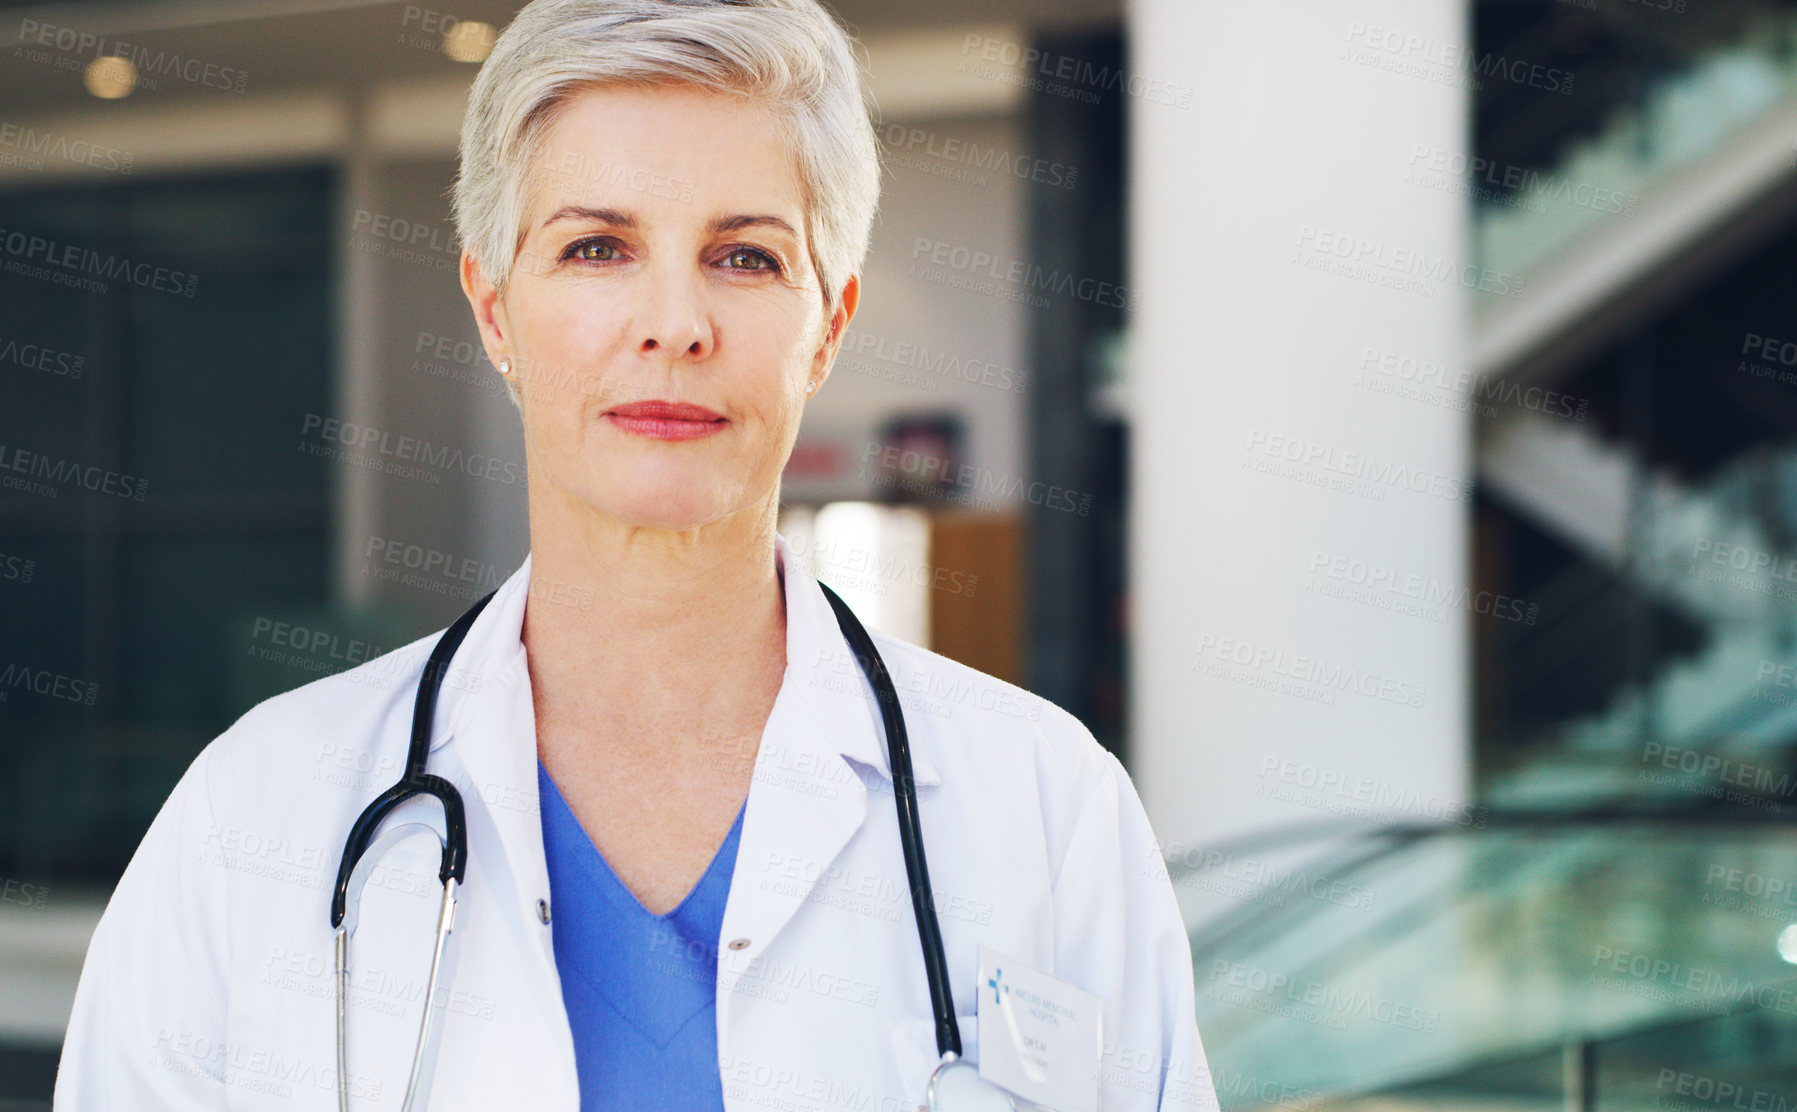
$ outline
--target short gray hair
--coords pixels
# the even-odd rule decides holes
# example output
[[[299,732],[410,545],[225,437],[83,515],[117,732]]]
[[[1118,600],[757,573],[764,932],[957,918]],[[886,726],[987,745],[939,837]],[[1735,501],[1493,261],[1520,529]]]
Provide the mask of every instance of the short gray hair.
[[[879,146],[870,119],[871,99],[852,39],[817,0],[532,0],[500,35],[473,83],[460,137],[460,164],[454,187],[454,217],[458,237],[495,288],[503,291],[524,238],[524,176],[545,129],[571,94],[592,86],[674,84],[765,99],[780,117],[801,185],[812,265],[819,275],[826,311],[865,261],[880,188]]]

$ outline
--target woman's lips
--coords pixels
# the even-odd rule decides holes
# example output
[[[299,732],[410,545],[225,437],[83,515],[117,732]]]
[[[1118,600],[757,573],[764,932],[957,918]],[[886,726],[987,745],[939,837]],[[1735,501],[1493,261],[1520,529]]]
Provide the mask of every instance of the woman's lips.
[[[723,429],[727,421],[722,416],[702,406],[658,400],[632,403],[616,407],[605,414],[606,418],[623,431],[660,440],[687,440],[710,435]]]

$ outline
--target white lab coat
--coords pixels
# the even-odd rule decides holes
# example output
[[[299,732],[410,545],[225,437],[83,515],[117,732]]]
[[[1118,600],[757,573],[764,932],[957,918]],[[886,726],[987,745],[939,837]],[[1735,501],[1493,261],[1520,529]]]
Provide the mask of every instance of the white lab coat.
[[[256,705],[198,756],[153,822],[115,891],[88,950],[56,1083],[57,1110],[335,1108],[335,1014],[329,901],[345,836],[358,813],[402,771],[416,685],[435,635]],[[938,1055],[877,708],[816,582],[778,537],[787,611],[787,669],[759,747],[723,922],[716,981],[718,1056],[728,1110],[906,1112],[919,1106]],[[1183,923],[1141,804],[1124,770],[1076,718],[1045,700],[901,640],[874,634],[905,705],[926,850],[966,1056],[977,1062],[976,978],[981,944],[1103,999],[1102,1109],[1214,1109],[1217,1103],[1195,1026],[1193,976]],[[438,992],[440,1049],[429,1093],[433,1108],[577,1110],[576,1062],[543,906],[550,896],[537,801],[535,725],[521,626],[525,604],[581,604],[531,582],[528,557],[473,625],[442,688],[428,768],[458,785],[466,801],[470,859],[449,949],[454,960]],[[409,837],[371,877],[351,951],[349,1070],[353,1107],[399,1107],[410,1070],[440,893],[435,839]],[[390,821],[442,821],[435,802],[413,801]],[[642,960],[668,963],[671,953],[658,940]]]

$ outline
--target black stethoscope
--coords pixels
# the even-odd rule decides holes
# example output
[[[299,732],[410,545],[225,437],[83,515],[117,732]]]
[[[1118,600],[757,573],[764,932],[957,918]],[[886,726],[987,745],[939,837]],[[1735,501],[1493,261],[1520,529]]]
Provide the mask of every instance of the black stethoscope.
[[[378,861],[394,844],[422,831],[438,837],[442,850],[440,873],[443,891],[419,1034],[402,1112],[411,1112],[421,1081],[435,1057],[433,1034],[438,974],[454,919],[455,891],[465,877],[468,855],[464,805],[460,793],[450,782],[425,770],[436,698],[453,655],[496,590],[483,597],[452,623],[434,646],[418,683],[405,774],[367,807],[352,826],[342,857],[331,906],[331,923],[335,936],[337,1075],[340,1111],[348,1112],[347,1030],[348,940],[356,928],[362,887]],[[934,1015],[939,1061],[928,1086],[928,1107],[934,1112],[1015,1110],[1008,1092],[980,1077],[977,1068],[964,1060],[939,924],[932,902],[906,729],[897,692],[869,634],[837,594],[819,582],[843,634],[874,691],[886,735],[903,851]],[[376,838],[377,827],[402,803],[424,794],[442,803],[446,835],[439,836],[427,823],[402,823]]]

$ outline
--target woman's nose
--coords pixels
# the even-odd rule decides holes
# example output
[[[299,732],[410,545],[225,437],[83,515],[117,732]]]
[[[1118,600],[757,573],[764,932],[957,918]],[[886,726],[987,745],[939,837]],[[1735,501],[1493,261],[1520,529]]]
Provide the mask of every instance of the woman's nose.
[[[698,358],[709,353],[712,342],[703,276],[691,272],[688,267],[650,266],[641,291],[642,300],[636,315],[639,351],[645,354],[660,352],[675,358],[684,356]]]

